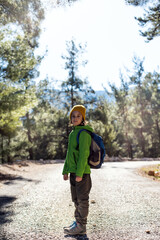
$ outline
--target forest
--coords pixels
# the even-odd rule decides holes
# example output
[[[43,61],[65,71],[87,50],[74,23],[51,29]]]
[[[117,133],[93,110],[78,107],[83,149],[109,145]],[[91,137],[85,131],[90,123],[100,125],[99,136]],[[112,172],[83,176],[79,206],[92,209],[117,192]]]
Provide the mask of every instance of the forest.
[[[69,121],[69,113],[72,106],[76,104],[84,104],[87,110],[87,120],[93,128],[95,132],[102,136],[108,156],[118,156],[132,158],[141,158],[143,157],[154,158],[160,157],[160,73],[154,70],[151,72],[146,72],[143,65],[145,60],[135,56],[133,58],[134,69],[130,69],[126,74],[121,72],[120,76],[121,84],[120,88],[108,82],[109,88],[104,88],[104,92],[102,96],[97,95],[96,91],[89,84],[86,79],[80,79],[78,75],[78,70],[81,65],[85,66],[87,63],[87,59],[83,59],[83,54],[86,50],[86,43],[79,43],[74,38],[66,42],[66,53],[62,56],[64,63],[64,67],[68,74],[67,80],[62,80],[61,87],[57,89],[56,81],[46,78],[37,82],[36,80],[39,75],[38,67],[46,56],[38,56],[34,53],[38,47],[38,42],[41,31],[41,23],[45,17],[45,8],[40,0],[26,0],[22,1],[0,0],[0,163],[10,163],[20,159],[40,160],[55,159],[64,159],[66,154],[68,143],[68,136],[72,128]],[[142,37],[147,41],[151,41],[160,35],[160,4],[158,1],[153,6],[147,7],[147,0],[125,0],[126,4],[130,5],[140,6],[145,9],[147,8],[145,16],[134,20],[139,23]]]

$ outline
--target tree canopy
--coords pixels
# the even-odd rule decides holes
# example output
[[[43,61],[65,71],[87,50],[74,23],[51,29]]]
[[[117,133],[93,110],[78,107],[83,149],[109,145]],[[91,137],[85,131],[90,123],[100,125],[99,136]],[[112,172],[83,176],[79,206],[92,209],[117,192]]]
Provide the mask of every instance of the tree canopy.
[[[152,40],[156,37],[160,36],[160,3],[159,1],[141,0],[126,0],[126,3],[136,6],[142,6],[145,8],[144,11],[145,12],[143,16],[144,17],[139,17],[135,19],[139,22],[139,25],[145,30],[140,30],[141,35],[147,39],[147,41],[151,41]]]
[[[38,38],[40,34],[40,23],[44,18],[44,9],[42,6],[41,0],[23,0],[25,1],[19,0],[14,1],[6,0],[0,0],[0,25],[4,27],[5,25],[8,29],[8,25],[12,25],[12,29],[15,24],[19,29],[25,36],[28,41],[28,44],[33,48],[37,46],[38,44]]]
[[[38,40],[40,32],[40,24],[44,17],[44,11],[42,3],[38,0],[13,1],[9,0],[4,1],[0,0],[0,107],[0,162],[10,162],[19,159],[54,159],[59,158],[64,159],[66,154],[68,142],[68,136],[72,128],[69,123],[69,111],[74,104],[84,104],[87,109],[86,118],[95,131],[103,138],[108,156],[119,156],[132,158],[139,157],[160,157],[160,73],[155,71],[149,72],[145,72],[144,65],[144,60],[137,57],[133,59],[134,67],[133,71],[126,78],[122,73],[120,76],[121,84],[120,88],[113,84],[109,85],[111,91],[106,91],[104,96],[96,97],[95,92],[87,82],[87,77],[83,79],[79,71],[80,66],[86,66],[87,62],[84,56],[87,46],[86,44],[78,43],[73,38],[66,43],[66,53],[63,54],[64,64],[64,68],[68,73],[67,79],[61,79],[61,86],[58,90],[55,81],[48,79],[41,79],[36,85],[35,80],[39,75],[38,67],[42,60],[43,56],[35,56],[35,50],[38,45]],[[140,5],[149,9],[145,16],[149,18],[144,25],[148,24],[152,33],[145,36],[150,40],[159,35],[159,25],[158,15],[149,15],[154,12],[159,15],[159,6],[157,2],[149,6],[150,1],[142,1],[127,0],[128,3],[136,6]],[[154,25],[157,30],[152,30]]]
[[[81,79],[81,76],[79,76],[79,67],[81,66],[85,67],[87,63],[87,61],[83,59],[83,54],[85,53],[86,49],[86,44],[82,44],[80,43],[76,45],[76,43],[74,39],[71,40],[66,42],[66,46],[67,54],[62,56],[62,57],[65,61],[65,68],[68,72],[68,78],[67,80],[62,82],[61,87],[62,87],[62,91],[61,93],[65,96],[68,101],[66,102],[65,100],[65,106],[66,108],[73,107],[74,104],[81,103],[86,104],[93,103],[95,100],[94,91],[88,83],[86,79]]]

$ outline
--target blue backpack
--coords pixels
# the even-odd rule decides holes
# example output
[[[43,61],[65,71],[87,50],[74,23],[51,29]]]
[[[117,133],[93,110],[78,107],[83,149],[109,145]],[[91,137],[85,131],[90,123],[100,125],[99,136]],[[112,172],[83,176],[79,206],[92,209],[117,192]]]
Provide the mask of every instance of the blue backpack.
[[[91,141],[90,154],[88,160],[88,164],[89,164],[91,168],[95,168],[96,169],[100,168],[104,161],[105,153],[105,148],[103,142],[102,137],[93,132],[90,131],[85,129],[82,129],[78,132],[77,137],[77,149],[79,146],[79,138],[80,134],[82,131],[86,131],[89,135],[90,134],[92,140]]]

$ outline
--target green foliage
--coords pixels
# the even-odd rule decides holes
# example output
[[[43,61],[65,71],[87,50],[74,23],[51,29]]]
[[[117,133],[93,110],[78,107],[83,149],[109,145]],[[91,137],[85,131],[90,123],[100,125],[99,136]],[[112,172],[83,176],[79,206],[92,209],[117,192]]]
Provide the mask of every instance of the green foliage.
[[[137,58],[136,62],[134,58],[135,65],[134,72],[128,77],[128,81],[124,80],[123,74],[121,77],[121,85],[119,88],[110,83],[111,93],[115,98],[113,101],[109,101],[102,97],[98,98],[96,103],[87,105],[87,114],[86,118],[89,119],[89,123],[98,134],[102,136],[108,156],[118,156],[134,158],[135,157],[160,157],[160,115],[159,111],[160,105],[160,74],[156,72],[152,73],[145,73],[143,67],[143,61]],[[19,104],[22,104],[22,110],[16,101],[18,101],[14,92],[13,85],[11,89],[7,83],[6,93],[4,87],[0,95],[9,99],[9,94],[14,101],[15,105],[11,101],[10,108],[11,112],[15,110],[12,114],[18,120],[11,120],[15,123],[15,127],[10,128],[9,122],[12,118],[8,114],[8,122],[3,129],[1,126],[1,137],[0,141],[3,148],[1,155],[5,161],[25,158],[36,159],[64,159],[66,154],[68,142],[68,136],[71,130],[69,126],[69,120],[67,112],[63,107],[61,99],[59,99],[58,91],[54,90],[53,83],[51,83],[46,79],[38,83],[34,91],[38,100],[36,105],[27,108],[27,102],[23,103],[24,94],[20,93]],[[29,95],[33,97],[33,87],[28,86],[28,91],[32,91],[25,97],[29,104],[33,104],[30,100]],[[4,105],[1,114],[1,122],[7,105]],[[5,112],[9,114],[9,107]],[[27,111],[23,112],[23,106]],[[22,113],[23,118],[19,118]],[[19,122],[22,120],[23,125]],[[33,109],[28,111],[31,107]],[[8,102],[5,100],[5,104]]]
[[[14,41],[10,41],[0,42],[0,84],[1,88],[0,93],[0,102],[1,108],[0,112],[1,116],[0,121],[0,127],[1,131],[4,131],[3,127],[6,126],[10,129],[15,129],[18,124],[20,116],[23,116],[25,113],[27,111],[36,104],[36,98],[34,92],[34,85],[30,86],[30,88],[28,84],[31,79],[37,75],[35,68],[38,62],[33,53],[25,43],[24,39],[18,35]],[[30,100],[32,96],[32,102]]]
[[[149,26],[148,29],[144,31],[140,31],[142,36],[146,37],[148,41],[153,40],[156,36],[160,36],[160,20],[159,22],[160,14],[160,4],[158,4],[152,7],[148,7],[150,8],[146,11],[146,13],[143,18],[139,17],[140,18],[135,18],[139,21],[139,25],[142,27],[147,27],[148,25],[152,25],[151,26],[150,28]]]
[[[38,75],[37,66],[41,63],[42,57],[35,57],[34,50],[39,32],[35,32],[31,30],[31,35],[23,28],[16,33],[8,24],[13,23],[20,24],[18,15],[8,16],[7,13],[8,9],[13,9],[19,1],[0,1],[1,15],[6,14],[4,18],[3,26],[0,31],[0,128],[0,158],[2,162],[10,162],[17,159],[64,159],[66,154],[68,142],[68,136],[71,130],[69,123],[68,113],[71,107],[75,104],[84,104],[87,109],[87,118],[94,130],[103,138],[108,156],[137,157],[160,157],[160,74],[156,72],[150,73],[145,73],[143,65],[144,60],[134,57],[133,61],[134,65],[133,73],[129,75],[127,79],[121,74],[121,85],[118,89],[114,84],[110,84],[111,93],[107,92],[105,93],[112,96],[112,102],[102,98],[96,99],[94,90],[90,87],[86,79],[82,79],[79,75],[79,66],[88,64],[82,57],[86,50],[86,45],[79,44],[77,45],[73,39],[67,43],[67,53],[63,58],[65,61],[65,68],[68,73],[68,79],[63,81],[61,86],[61,90],[56,90],[56,83],[47,79],[42,80],[35,85],[34,80]],[[15,11],[21,9],[21,5]],[[27,15],[29,9],[25,9]],[[34,17],[32,23],[36,23]],[[31,40],[35,41],[33,46]],[[21,25],[25,24],[26,19]],[[28,3],[31,1],[23,1]],[[140,4],[139,0],[136,4]],[[34,15],[31,10],[31,15]],[[4,10],[6,6],[6,13]]]
[[[8,24],[13,24],[20,28],[21,32],[23,32],[27,39],[28,43],[30,47],[34,48],[39,45],[38,44],[38,40],[37,42],[40,32],[40,23],[44,18],[44,10],[43,8],[40,0],[14,0],[16,1],[8,0],[0,0],[0,25],[4,27],[5,25],[8,29]]]
[[[20,158],[42,158],[46,159],[60,156],[64,157],[67,146],[67,137],[69,133],[68,118],[64,112],[56,109],[61,108],[62,104],[57,93],[53,89],[48,87],[48,80],[41,81],[37,90],[34,81],[34,80],[38,75],[37,67],[40,63],[42,59],[41,57],[35,57],[34,51],[37,46],[38,48],[38,38],[40,34],[40,24],[44,17],[44,9],[40,0],[23,0],[25,1],[0,0],[0,148],[0,160],[3,162],[11,161]],[[65,119],[63,123],[66,125],[62,127],[62,121],[59,119]],[[62,149],[58,148],[61,143]]]
[[[21,118],[31,109],[37,104],[34,84],[30,82],[39,74],[36,70],[37,65],[40,63],[41,59],[34,56],[34,48],[38,46],[38,39],[40,32],[40,23],[44,18],[44,11],[41,5],[41,1],[37,0],[29,1],[31,0],[19,1],[5,0],[0,0],[0,132],[1,138],[0,143],[1,147],[0,152],[2,161],[11,161],[17,148],[12,142],[13,137],[16,137],[22,126]]]
[[[95,93],[93,89],[89,86],[87,80],[83,80],[78,76],[78,72],[80,65],[85,66],[87,63],[87,61],[82,59],[82,55],[85,53],[86,49],[86,44],[83,46],[82,44],[78,44],[76,47],[75,40],[72,39],[71,41],[67,41],[66,43],[67,49],[67,55],[62,57],[65,61],[65,68],[68,72],[68,78],[65,82],[64,80],[61,85],[62,89],[60,93],[64,96],[65,96],[65,100],[64,105],[68,110],[76,104],[81,103],[86,104],[90,104],[94,102],[95,100]]]
[[[155,126],[154,121],[155,123],[155,118],[154,120],[155,115],[152,110],[153,106],[152,101],[154,95],[157,94],[156,103],[158,100],[158,94],[159,96],[158,87],[159,83],[158,75],[156,76],[156,80],[153,81],[151,74],[145,74],[143,77],[143,74],[140,74],[139,81],[136,81],[136,76],[134,81],[135,87],[133,92],[132,90],[131,97],[132,101],[131,106],[134,111],[133,111],[134,116],[132,116],[131,119],[132,124],[135,136],[136,136],[134,140],[137,140],[133,143],[136,147],[136,153],[141,156],[148,156],[149,154],[148,150],[149,151],[153,152],[152,153],[151,155],[156,154],[151,149],[155,147],[155,146],[152,141],[154,140],[153,130]],[[140,65],[139,63],[139,68],[141,68],[142,62]],[[133,117],[136,116],[136,120],[135,117]],[[155,87],[156,84],[156,89]]]
[[[22,81],[27,86],[28,82],[33,78],[39,75],[35,67],[40,63],[40,58],[35,58],[33,50],[27,45],[27,41],[25,37],[19,35],[12,41],[1,41],[0,44],[0,55],[1,53],[0,62],[0,78],[2,82],[2,80],[6,80],[20,84]]]
[[[47,79],[39,82],[37,86],[36,93],[38,100],[38,104],[33,108],[31,112],[26,115],[23,119],[23,135],[25,136],[24,141],[26,141],[26,151],[28,151],[28,159],[47,159],[64,158],[67,150],[69,129],[68,125],[69,121],[68,117],[63,110],[59,110],[60,106],[58,100],[57,101],[58,96],[58,92],[54,89]],[[23,155],[23,151],[19,151],[19,156]]]
[[[148,41],[152,40],[156,37],[160,36],[160,20],[159,22],[160,16],[160,5],[159,1],[153,1],[155,2],[148,0],[126,0],[127,3],[136,6],[144,5],[149,2],[150,3],[151,1],[152,5],[153,6],[149,6],[147,10],[145,8],[145,13],[143,16],[135,19],[138,20],[140,26],[144,28],[145,26],[146,30],[142,31],[140,31],[141,35],[147,39]]]
[[[113,114],[113,105],[109,103],[102,97],[97,101],[97,105],[96,107],[89,110],[88,108],[90,122],[89,120],[89,122],[92,127],[96,133],[100,135],[103,139],[107,154],[110,156],[114,155],[118,155],[117,154],[119,147],[116,141],[116,137],[117,135],[115,129]]]
[[[33,51],[26,42],[26,38],[19,35],[13,37],[10,41],[7,36],[1,39],[0,44],[0,134],[10,139],[11,137],[15,136],[18,130],[22,125],[21,117],[22,117],[31,109],[37,104],[37,99],[35,93],[35,87],[32,79],[38,75],[36,68],[40,61],[39,57],[35,58]],[[9,140],[9,145],[11,144],[11,140]],[[5,152],[5,149],[2,149],[3,153]]]
[[[133,155],[131,143],[130,125],[131,123],[129,117],[129,110],[130,106],[129,99],[129,87],[128,83],[124,80],[122,74],[121,76],[121,84],[120,88],[117,88],[114,84],[110,84],[110,87],[113,95],[116,101],[116,105],[114,108],[114,115],[115,119],[114,124],[115,122],[116,139],[119,149],[117,153],[119,154],[120,151],[121,156],[125,156],[127,154],[131,159],[133,156]]]
[[[142,6],[146,4],[146,3],[150,1],[151,0],[125,0],[126,3],[131,5],[138,6]]]
[[[160,154],[160,128],[159,113],[158,109],[160,105],[159,101],[160,97],[160,78],[159,74],[155,72],[145,74],[143,66],[143,60],[137,59],[139,58],[134,58],[134,71],[132,75],[128,77],[128,82],[123,82],[123,76],[121,76],[121,86],[122,87],[118,88],[113,85],[110,85],[112,93],[115,98],[116,104],[114,108],[115,110],[114,116],[116,121],[115,122],[115,129],[117,133],[117,137],[116,140],[119,146],[119,155],[129,157],[131,158],[136,157],[158,157]]]

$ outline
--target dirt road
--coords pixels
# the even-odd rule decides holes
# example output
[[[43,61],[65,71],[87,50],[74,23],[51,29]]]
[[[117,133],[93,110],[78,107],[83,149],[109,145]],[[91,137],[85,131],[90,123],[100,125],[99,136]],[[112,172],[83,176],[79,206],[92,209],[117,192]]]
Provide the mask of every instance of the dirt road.
[[[102,169],[98,170],[92,170],[92,188],[90,196],[90,213],[88,218],[87,235],[82,238],[78,237],[76,239],[87,239],[94,240],[98,239],[113,240],[160,240],[160,182],[156,182],[138,175],[135,169],[144,165],[151,164],[151,162],[122,162],[120,163],[105,163]],[[61,173],[63,165],[61,162],[60,164],[52,164],[42,165],[29,172],[23,177],[17,177],[15,180],[9,181],[1,185],[0,190],[0,240],[22,240],[75,239],[75,238],[63,235],[63,227],[71,223],[73,219],[73,205],[70,199],[70,193],[69,182],[63,181]]]

